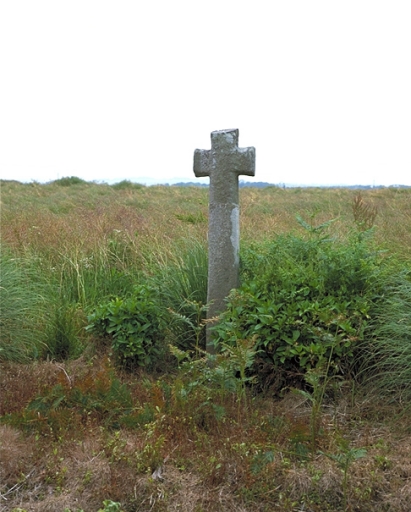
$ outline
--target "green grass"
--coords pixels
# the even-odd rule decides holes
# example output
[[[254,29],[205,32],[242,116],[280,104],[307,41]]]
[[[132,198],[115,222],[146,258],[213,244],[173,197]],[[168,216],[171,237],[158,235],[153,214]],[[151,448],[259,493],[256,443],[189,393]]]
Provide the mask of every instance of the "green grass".
[[[169,328],[173,337],[172,342],[185,351],[196,347],[205,348],[205,327],[204,322],[207,310],[207,289],[208,261],[207,250],[202,243],[192,239],[178,244],[172,257],[165,260],[159,260],[153,269],[154,281],[160,291],[162,306],[170,313],[169,317],[170,321]]]
[[[31,267],[29,262],[13,257],[9,251],[2,248],[0,258],[0,361],[13,361],[26,362],[31,359],[39,356],[42,346],[42,336],[46,311],[45,287],[40,284]]]
[[[384,300],[379,303],[373,316],[369,329],[370,342],[366,348],[366,356],[364,361],[366,380],[371,391],[392,400],[411,405],[411,391],[410,387],[411,377],[411,280],[409,272],[403,272],[395,276],[395,280],[385,291]]]

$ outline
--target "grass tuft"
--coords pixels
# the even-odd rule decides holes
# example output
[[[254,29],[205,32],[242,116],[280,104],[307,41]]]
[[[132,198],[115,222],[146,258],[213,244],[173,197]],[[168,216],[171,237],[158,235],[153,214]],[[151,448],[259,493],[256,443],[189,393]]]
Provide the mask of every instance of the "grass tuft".
[[[24,362],[39,355],[42,345],[43,324],[42,323],[46,307],[46,302],[42,293],[43,289],[29,264],[21,259],[13,258],[10,252],[2,247],[0,261],[0,361],[15,361]]]
[[[384,299],[377,306],[369,330],[370,338],[367,343],[365,359],[363,363],[363,378],[368,382],[371,389],[381,395],[407,404],[411,399],[411,389],[409,385],[411,381],[411,287],[410,272],[397,275],[395,282],[386,289]]]

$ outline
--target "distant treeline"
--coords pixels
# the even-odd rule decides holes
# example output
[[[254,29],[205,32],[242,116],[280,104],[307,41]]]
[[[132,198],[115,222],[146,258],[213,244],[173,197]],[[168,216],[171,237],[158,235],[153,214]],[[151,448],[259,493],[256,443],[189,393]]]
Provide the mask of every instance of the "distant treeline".
[[[239,181],[239,187],[242,188],[246,187],[255,188],[264,188],[268,187],[287,188],[336,188],[359,189],[380,189],[393,187],[394,188],[411,188],[411,186],[403,185],[391,185],[387,187],[382,185],[375,186],[367,185],[335,185],[331,186],[327,185],[318,186],[302,185],[294,185],[282,183],[278,184],[274,184],[266,182],[255,182]],[[202,187],[207,187],[210,185],[207,183],[189,182],[180,182],[172,185],[171,186],[187,187],[191,186]]]
[[[180,182],[172,184],[164,183],[156,183],[152,185],[146,185],[126,179],[118,182],[110,181],[110,183],[94,181],[90,182],[75,176],[70,176],[57,179],[43,184],[48,185],[55,184],[61,186],[66,186],[90,184],[99,184],[108,185],[116,189],[123,189],[132,188],[136,189],[156,185],[178,187],[209,187],[209,183],[196,182]],[[356,189],[366,190],[371,189],[400,188],[402,189],[411,188],[409,185],[393,184],[388,186],[380,185],[301,185],[282,183],[275,184],[266,182],[250,182],[239,180],[239,188],[265,188],[269,187],[276,188],[324,188],[331,189],[335,188]],[[0,179],[0,183],[20,183],[30,185],[43,185],[38,182],[23,183],[16,180],[4,180]]]

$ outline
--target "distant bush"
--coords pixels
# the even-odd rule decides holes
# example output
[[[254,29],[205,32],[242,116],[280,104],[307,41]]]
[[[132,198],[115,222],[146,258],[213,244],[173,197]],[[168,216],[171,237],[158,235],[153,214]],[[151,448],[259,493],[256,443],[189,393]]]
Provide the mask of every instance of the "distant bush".
[[[346,243],[327,237],[320,230],[311,230],[309,238],[285,235],[263,244],[254,244],[243,252],[243,285],[232,292],[227,303],[227,309],[216,329],[216,343],[233,344],[239,339],[258,339],[255,348],[259,353],[259,377],[283,386],[285,381],[292,382],[302,380],[306,371],[324,362],[328,363],[328,371],[333,374],[346,374],[352,369],[356,348],[362,340],[374,306],[381,299],[384,289],[387,263],[373,247],[366,233],[356,234]]]
[[[73,176],[69,177],[64,177],[60,179],[53,181],[52,183],[57,185],[66,187],[74,185],[87,184],[87,181],[84,180],[80,178]]]
[[[132,189],[136,190],[146,187],[143,185],[138,183],[134,183],[129,180],[123,180],[119,182],[112,185],[110,186],[114,189],[117,190]]]

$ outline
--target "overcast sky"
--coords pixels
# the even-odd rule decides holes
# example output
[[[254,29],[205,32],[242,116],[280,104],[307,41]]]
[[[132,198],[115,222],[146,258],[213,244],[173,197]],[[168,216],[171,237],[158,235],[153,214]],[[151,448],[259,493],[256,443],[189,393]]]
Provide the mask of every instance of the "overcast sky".
[[[109,0],[0,0],[0,178],[45,182],[72,175],[91,181],[129,180],[147,182],[149,178],[166,182],[174,178],[194,181],[193,156],[195,148],[210,149],[210,131],[231,128],[240,129],[239,147],[256,147],[256,181],[296,184],[406,184],[411,185],[411,0],[245,0]]]

